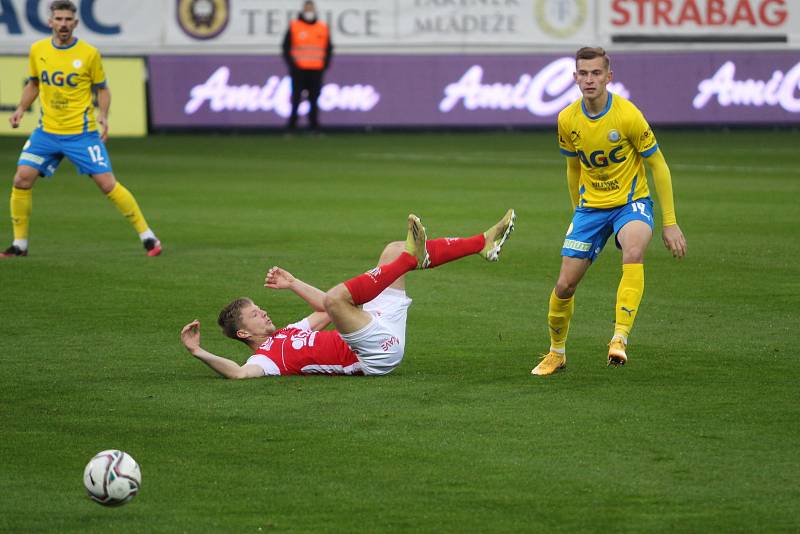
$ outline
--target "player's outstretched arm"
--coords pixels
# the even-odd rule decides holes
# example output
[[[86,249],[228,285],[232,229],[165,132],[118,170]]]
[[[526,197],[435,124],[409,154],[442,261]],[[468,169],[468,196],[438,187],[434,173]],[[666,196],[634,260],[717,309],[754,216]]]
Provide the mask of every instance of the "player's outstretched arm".
[[[231,360],[213,354],[201,348],[200,343],[200,324],[198,320],[195,320],[183,327],[181,331],[181,340],[187,350],[195,357],[200,360],[219,374],[224,377],[230,379],[234,379],[255,378],[264,376],[262,369],[256,365],[248,364],[241,366]]]
[[[298,279],[287,271],[277,266],[274,266],[269,269],[265,278],[264,287],[275,289],[289,289],[309,304],[310,307],[316,312],[322,312],[325,310],[324,305],[325,292]]]

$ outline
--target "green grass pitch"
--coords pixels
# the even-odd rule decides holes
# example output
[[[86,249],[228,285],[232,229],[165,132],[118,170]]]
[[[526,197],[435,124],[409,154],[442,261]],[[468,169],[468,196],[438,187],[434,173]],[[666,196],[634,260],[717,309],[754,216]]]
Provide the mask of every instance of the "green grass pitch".
[[[646,291],[624,369],[608,369],[604,362],[620,268],[620,253],[609,245],[579,288],[568,347],[569,370],[543,380],[528,373],[548,346],[545,318],[548,295],[557,277],[561,241],[570,218],[563,163],[552,133],[336,134],[315,138],[262,135],[153,136],[140,140],[111,139],[109,147],[115,173],[134,194],[165,246],[161,258],[146,258],[131,227],[87,179],[66,162],[54,178],[35,185],[30,257],[0,261],[0,531],[5,532],[622,532],[784,532],[800,530],[800,368],[796,346],[800,285],[798,131],[656,131],[672,172],[679,220],[689,242],[689,256],[678,262],[663,249],[658,228],[646,260]],[[308,313],[295,296],[262,288],[264,272],[275,263],[322,289],[371,268],[385,242],[404,238],[406,214],[419,213],[432,237],[477,234],[495,222],[509,206],[518,210],[517,228],[497,265],[473,258],[432,271],[410,273],[407,286],[412,297],[405,362],[387,378],[308,377],[226,382],[184,351],[177,335],[184,323],[200,318],[205,348],[243,362],[246,348],[221,336],[214,322],[219,309],[235,296],[250,295],[284,325]],[[108,448],[126,449],[142,466],[143,488],[131,505],[105,510],[84,497],[82,469],[93,453]],[[7,194],[22,138],[0,139],[0,164],[7,178],[0,194],[0,237],[10,243]]]

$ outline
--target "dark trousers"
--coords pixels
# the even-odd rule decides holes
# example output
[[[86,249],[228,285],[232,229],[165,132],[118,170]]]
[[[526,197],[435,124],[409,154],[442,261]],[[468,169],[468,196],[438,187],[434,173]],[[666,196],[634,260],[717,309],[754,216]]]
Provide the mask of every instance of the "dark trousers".
[[[313,130],[319,129],[318,114],[318,106],[317,101],[321,92],[323,70],[311,70],[295,69],[291,71],[292,87],[291,103],[292,107],[290,119],[287,126],[290,130],[296,128],[298,117],[298,109],[302,99],[303,93],[305,90],[310,106],[310,110],[308,115],[309,123],[309,127]]]

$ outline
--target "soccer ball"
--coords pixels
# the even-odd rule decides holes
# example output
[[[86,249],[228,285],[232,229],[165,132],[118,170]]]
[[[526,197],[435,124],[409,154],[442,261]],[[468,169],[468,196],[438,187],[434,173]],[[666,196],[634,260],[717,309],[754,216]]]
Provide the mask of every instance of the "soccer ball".
[[[119,450],[106,450],[96,454],[85,467],[83,480],[89,497],[96,502],[105,506],[118,506],[129,502],[138,493],[141,483],[141,473],[139,465],[129,454]]]

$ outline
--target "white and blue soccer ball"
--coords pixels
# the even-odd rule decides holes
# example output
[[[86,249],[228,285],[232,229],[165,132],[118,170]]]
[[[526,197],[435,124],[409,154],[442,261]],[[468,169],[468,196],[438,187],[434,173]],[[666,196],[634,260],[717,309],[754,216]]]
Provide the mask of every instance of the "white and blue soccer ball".
[[[119,506],[127,503],[135,497],[141,487],[141,470],[136,461],[126,452],[111,449],[97,453],[86,466],[84,472],[84,484],[90,498],[101,505],[108,506]]]

